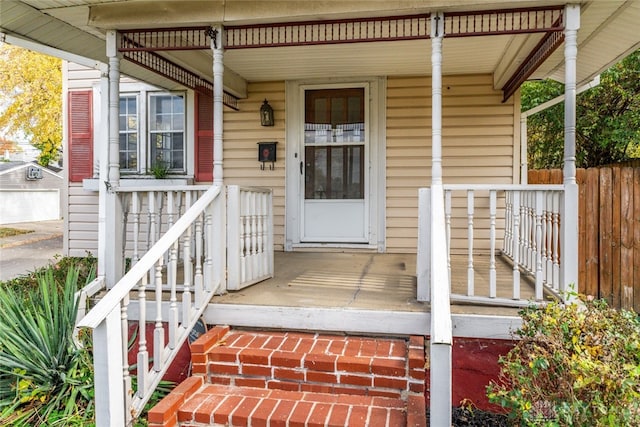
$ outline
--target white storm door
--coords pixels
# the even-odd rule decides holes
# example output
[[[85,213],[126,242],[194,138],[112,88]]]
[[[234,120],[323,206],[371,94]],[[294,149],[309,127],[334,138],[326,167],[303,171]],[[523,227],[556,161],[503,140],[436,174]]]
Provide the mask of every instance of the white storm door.
[[[369,243],[368,174],[368,155],[366,99],[366,87],[351,87],[331,89],[304,89],[304,149],[301,154],[300,173],[303,179],[301,199],[301,242],[342,243]]]

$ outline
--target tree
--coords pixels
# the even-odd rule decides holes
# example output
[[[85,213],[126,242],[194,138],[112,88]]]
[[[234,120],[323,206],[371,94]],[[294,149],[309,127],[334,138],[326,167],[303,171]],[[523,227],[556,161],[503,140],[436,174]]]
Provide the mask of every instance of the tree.
[[[36,148],[40,149],[39,163],[45,166],[59,157],[62,141],[62,85],[61,62],[62,60],[2,43],[0,47],[0,80],[0,127],[5,136],[23,134]]]
[[[589,167],[622,161],[631,158],[640,156],[640,49],[610,68],[601,75],[600,85],[577,96],[576,143],[576,166],[581,167]],[[564,109],[561,103],[528,118],[528,166],[533,169],[561,167],[563,159]],[[544,102],[564,93],[564,86],[558,82],[548,80],[540,82],[528,82],[522,86],[522,110],[526,111]]]

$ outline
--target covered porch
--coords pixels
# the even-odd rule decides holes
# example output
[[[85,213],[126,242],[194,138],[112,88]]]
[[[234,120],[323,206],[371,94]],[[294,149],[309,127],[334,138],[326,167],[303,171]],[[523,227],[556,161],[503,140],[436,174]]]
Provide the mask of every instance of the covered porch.
[[[518,321],[517,308],[563,294],[576,284],[577,188],[575,181],[575,84],[591,78],[604,64],[582,59],[602,53],[600,41],[616,39],[616,28],[635,28],[633,2],[588,4],[582,28],[580,6],[535,4],[527,9],[480,10],[473,1],[454,10],[445,2],[414,2],[354,4],[346,1],[318,11],[299,1],[300,15],[290,15],[286,7],[265,13],[264,4],[254,10],[235,0],[208,9],[204,2],[190,2],[190,10],[157,13],[136,2],[103,2],[92,7],[78,0],[79,14],[54,8],[47,12],[88,35],[83,47],[60,41],[56,48],[91,57],[100,72],[98,104],[105,119],[96,135],[98,163],[85,162],[95,186],[99,279],[83,292],[87,295],[105,287],[108,291],[79,324],[94,330],[97,394],[104,395],[97,408],[99,425],[128,422],[139,413],[199,318],[211,324],[383,334],[431,335],[432,388],[443,391],[431,401],[443,426],[450,409],[451,335],[509,338]],[[127,187],[120,165],[119,97],[121,71],[170,91],[180,89],[194,98],[189,131],[182,133],[190,149],[179,151],[191,164],[177,162],[175,169],[189,179],[197,178],[198,166],[209,172],[206,185],[175,187],[156,180],[153,186]],[[526,157],[520,144],[518,87],[527,79],[552,76],[566,84],[565,183],[557,187],[526,186]],[[307,196],[304,155],[331,151],[335,142],[346,153],[360,151],[358,173],[352,172],[358,232],[347,240],[303,228],[317,200]],[[357,86],[359,114],[345,123],[319,123],[305,118],[306,92]],[[153,334],[140,336],[137,385],[132,387],[127,364],[128,323],[153,324]],[[273,168],[259,169],[254,150],[259,141],[280,142],[280,159]],[[10,1],[12,30],[26,34],[31,6]],[[267,95],[276,110],[274,126],[262,127],[257,114]],[[195,142],[202,139],[211,150],[201,157]],[[579,27],[584,35],[583,56],[577,57]],[[326,229],[342,218],[338,213],[323,224]],[[81,183],[69,188],[78,194],[88,189]]]
[[[275,252],[275,277],[244,289],[227,293],[213,298],[205,319],[213,324],[226,323],[248,327],[349,332],[399,335],[416,334],[429,334],[430,303],[417,300],[416,254],[389,254],[333,251],[335,252]],[[494,305],[488,300],[484,303],[457,302],[452,304],[452,315],[457,336],[476,336],[511,339],[511,332],[519,326],[518,307]],[[452,292],[462,295],[467,291],[467,257],[455,254],[452,258]],[[511,279],[512,265],[501,258],[496,265],[499,272],[498,294],[506,298],[513,292]],[[477,258],[475,277],[478,294],[489,294],[489,256]],[[534,302],[535,295],[533,280],[523,275],[520,286],[523,300]]]

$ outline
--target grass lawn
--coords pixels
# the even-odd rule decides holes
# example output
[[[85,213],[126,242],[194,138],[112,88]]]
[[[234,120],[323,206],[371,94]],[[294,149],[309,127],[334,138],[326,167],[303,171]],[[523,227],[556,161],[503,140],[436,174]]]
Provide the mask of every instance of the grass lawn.
[[[0,238],[9,237],[24,234],[32,233],[34,231],[32,230],[28,230],[18,229],[6,227],[0,227]]]

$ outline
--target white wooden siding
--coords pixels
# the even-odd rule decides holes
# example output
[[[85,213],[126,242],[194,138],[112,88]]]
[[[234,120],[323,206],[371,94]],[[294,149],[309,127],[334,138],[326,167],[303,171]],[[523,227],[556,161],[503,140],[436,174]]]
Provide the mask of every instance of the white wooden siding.
[[[81,183],[70,183],[68,189],[68,226],[64,236],[68,244],[68,256],[86,256],[88,251],[97,257],[98,239],[98,192],[84,190]]]
[[[503,104],[500,90],[494,90],[492,75],[443,76],[443,178],[445,183],[512,183],[514,178],[514,139],[518,128],[514,124],[515,105],[512,99]],[[386,227],[388,252],[411,253],[416,251],[418,188],[431,185],[431,94],[430,77],[415,77],[389,77],[387,84],[387,212]],[[452,248],[462,248],[467,229],[457,228],[452,231]],[[475,224],[477,234],[488,232],[488,225],[481,222]],[[466,216],[466,210],[455,209],[454,213],[459,217]]]
[[[514,119],[517,107],[512,100],[502,104],[502,92],[493,89],[491,75],[445,76],[443,80],[443,171],[445,183],[511,183],[518,174],[514,169],[514,136],[519,130]],[[386,228],[387,252],[412,253],[416,251],[417,237],[417,200],[418,188],[430,185],[431,153],[431,89],[429,76],[389,77],[387,84]],[[224,110],[224,177],[227,184],[267,187],[273,189],[275,250],[283,250],[285,219],[285,82],[261,82],[248,84],[249,97],[239,101],[239,111]],[[96,252],[97,246],[97,192],[87,192],[79,185],[70,185],[69,190],[69,230],[67,234],[69,255],[84,255],[86,251]],[[277,141],[277,160],[275,170],[261,169],[257,157],[257,142]],[[97,76],[80,67],[69,71],[70,87],[76,88],[89,87]],[[275,112],[275,127],[260,126],[259,110],[264,99],[268,99]],[[454,229],[452,247],[462,247],[466,229]],[[481,223],[475,224],[480,234],[489,225]],[[461,209],[455,209],[455,214],[464,215]]]

